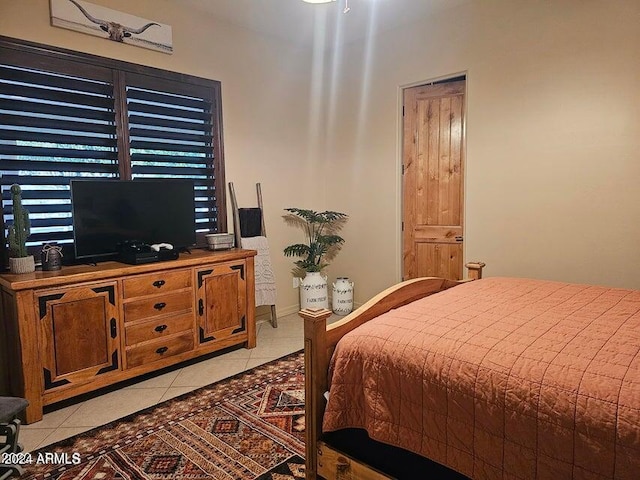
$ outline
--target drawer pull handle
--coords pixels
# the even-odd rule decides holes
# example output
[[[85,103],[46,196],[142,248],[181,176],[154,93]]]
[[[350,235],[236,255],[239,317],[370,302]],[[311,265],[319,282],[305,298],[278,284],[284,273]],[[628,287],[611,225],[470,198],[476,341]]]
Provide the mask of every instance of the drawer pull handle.
[[[166,282],[163,280],[158,280],[154,282],[153,281],[153,286],[157,288],[159,288],[163,286]]]
[[[166,305],[166,303],[162,302],[158,303],[157,302],[154,306],[154,308],[158,310],[162,310]]]
[[[164,346],[157,349],[156,352],[157,353],[161,355],[165,353],[168,349],[168,347]]]
[[[168,328],[166,324],[162,324],[164,325],[159,325],[155,327],[155,331],[158,332],[162,332]]]

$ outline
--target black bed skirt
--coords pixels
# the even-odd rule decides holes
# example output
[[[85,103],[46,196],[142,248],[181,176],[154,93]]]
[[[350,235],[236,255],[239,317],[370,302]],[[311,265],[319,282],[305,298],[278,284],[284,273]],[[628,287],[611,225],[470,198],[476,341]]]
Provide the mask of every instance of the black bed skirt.
[[[469,478],[428,459],[411,452],[373,440],[368,436],[365,430],[359,429],[345,429],[323,434],[322,440],[340,451],[365,463],[386,474],[399,480],[415,480],[425,478],[432,478],[440,480],[470,480]]]

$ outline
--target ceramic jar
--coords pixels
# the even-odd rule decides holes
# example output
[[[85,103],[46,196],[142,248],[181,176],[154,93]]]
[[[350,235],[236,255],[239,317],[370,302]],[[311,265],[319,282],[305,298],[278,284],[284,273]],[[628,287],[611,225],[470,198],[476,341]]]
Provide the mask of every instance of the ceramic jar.
[[[332,296],[332,308],[334,313],[338,315],[345,315],[350,313],[353,309],[353,282],[350,282],[347,277],[339,277],[333,285]]]
[[[62,267],[62,247],[53,242],[54,243],[50,243],[44,244],[41,253],[41,263],[43,271],[51,271],[60,270]]]
[[[320,272],[307,272],[305,277],[300,281],[300,309],[310,308],[315,309],[323,308],[328,309],[327,277],[322,275]]]

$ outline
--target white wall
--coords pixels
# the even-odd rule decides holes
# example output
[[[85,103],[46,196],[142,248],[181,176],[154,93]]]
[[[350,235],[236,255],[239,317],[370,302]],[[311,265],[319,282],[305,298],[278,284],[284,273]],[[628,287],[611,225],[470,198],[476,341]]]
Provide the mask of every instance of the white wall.
[[[166,0],[91,0],[96,3],[172,25],[174,40],[173,56],[117,43],[50,26],[48,0],[0,0],[0,34],[63,47],[222,81],[227,181],[234,181],[242,207],[254,204],[254,182],[262,182],[267,227],[278,284],[278,307],[282,313],[296,310],[298,293],[291,288],[291,261],[280,254],[285,245],[301,240],[301,234],[284,224],[281,217],[285,207],[328,208],[349,213],[345,247],[328,270],[329,278],[348,276],[356,282],[356,301],[361,302],[400,279],[400,127],[399,102],[401,87],[466,71],[468,77],[465,259],[487,261],[487,275],[516,275],[640,288],[636,267],[640,264],[640,194],[638,189],[640,138],[640,3],[636,0],[567,0],[560,2],[536,2],[521,0],[480,0],[340,49],[324,59],[321,52],[300,51],[296,47],[220,21],[201,12],[181,9],[178,2]]]
[[[541,2],[498,0],[473,2],[472,6],[450,10],[430,20],[424,20],[336,52],[337,78],[326,81],[340,86],[334,114],[329,117],[327,205],[351,214],[345,249],[332,265],[332,271],[354,278],[359,302],[400,279],[400,95],[401,87],[462,72],[467,72],[467,138],[465,216],[465,258],[487,262],[486,274],[522,276],[640,288],[637,266],[640,262],[640,113],[640,3],[634,0]]]

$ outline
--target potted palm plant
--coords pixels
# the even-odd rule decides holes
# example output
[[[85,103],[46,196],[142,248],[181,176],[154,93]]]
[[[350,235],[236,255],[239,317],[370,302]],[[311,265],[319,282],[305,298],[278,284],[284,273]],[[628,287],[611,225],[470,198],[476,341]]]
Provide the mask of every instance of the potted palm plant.
[[[9,260],[9,264],[10,272],[18,274],[29,273],[35,271],[35,264],[33,255],[29,255],[26,245],[27,238],[30,234],[30,225],[29,212],[22,206],[21,187],[17,184],[13,184],[10,189],[12,199],[13,221],[12,225],[8,226]]]
[[[284,210],[290,213],[284,217],[287,223],[302,228],[305,233],[306,243],[299,243],[287,246],[284,250],[285,257],[299,257],[299,260],[295,261],[294,276],[303,277],[300,283],[300,290],[301,308],[328,308],[327,281],[326,276],[322,276],[322,271],[328,264],[327,262],[335,256],[344,242],[343,238],[337,234],[349,216],[341,212],[329,211],[318,212],[313,210],[296,208],[288,208]]]

